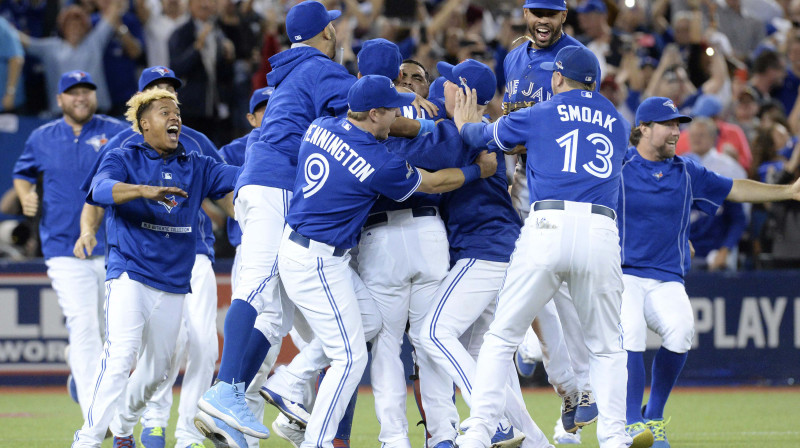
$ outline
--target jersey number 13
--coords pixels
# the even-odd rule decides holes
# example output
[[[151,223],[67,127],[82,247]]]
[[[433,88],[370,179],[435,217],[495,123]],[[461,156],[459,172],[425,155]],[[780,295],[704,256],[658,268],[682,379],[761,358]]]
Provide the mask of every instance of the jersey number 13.
[[[594,146],[595,152],[595,156],[599,161],[600,166],[596,165],[596,160],[591,161],[582,165],[583,169],[590,174],[599,178],[607,178],[611,175],[612,165],[610,160],[613,153],[613,146],[608,137],[600,133],[592,133],[585,138]],[[576,161],[578,149],[579,135],[579,130],[576,129],[555,140],[565,151],[564,165],[561,172],[576,173]]]

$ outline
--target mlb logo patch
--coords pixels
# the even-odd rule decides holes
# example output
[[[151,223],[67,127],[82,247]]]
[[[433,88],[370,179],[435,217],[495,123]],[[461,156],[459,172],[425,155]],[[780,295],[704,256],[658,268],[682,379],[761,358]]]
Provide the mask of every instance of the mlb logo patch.
[[[586,78],[585,76],[585,80],[586,82],[590,82],[592,81],[592,77],[591,76],[587,76]]]
[[[296,35],[295,34],[294,39],[298,41],[302,41],[302,36],[300,35]]]
[[[345,121],[345,122],[342,123],[342,127],[347,130],[350,131],[352,129],[352,125],[350,123]]]
[[[587,98],[592,98],[592,92],[588,91],[581,91],[581,96]]]
[[[167,172],[163,172],[162,174],[162,178],[166,180],[171,180],[172,178],[172,173]]]
[[[556,60],[555,65],[558,69],[563,70],[564,68],[563,63],[561,61],[557,61]]]

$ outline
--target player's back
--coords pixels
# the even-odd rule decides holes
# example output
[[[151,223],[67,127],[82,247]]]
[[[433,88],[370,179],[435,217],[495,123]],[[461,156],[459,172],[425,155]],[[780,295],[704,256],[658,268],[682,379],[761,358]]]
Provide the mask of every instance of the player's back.
[[[531,202],[550,199],[592,203],[616,208],[621,164],[627,148],[628,130],[624,120],[609,101],[595,92],[583,90],[572,90],[554,96],[551,100],[537,105],[526,114],[531,128],[526,146],[528,150],[527,171]]]

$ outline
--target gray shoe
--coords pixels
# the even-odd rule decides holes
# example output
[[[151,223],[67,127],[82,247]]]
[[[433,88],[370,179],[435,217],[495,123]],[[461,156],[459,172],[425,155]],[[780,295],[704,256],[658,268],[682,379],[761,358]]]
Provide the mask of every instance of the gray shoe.
[[[281,438],[286,440],[296,448],[299,448],[304,440],[305,434],[305,430],[296,423],[292,422],[283,414],[279,413],[277,417],[271,426],[274,434]]]

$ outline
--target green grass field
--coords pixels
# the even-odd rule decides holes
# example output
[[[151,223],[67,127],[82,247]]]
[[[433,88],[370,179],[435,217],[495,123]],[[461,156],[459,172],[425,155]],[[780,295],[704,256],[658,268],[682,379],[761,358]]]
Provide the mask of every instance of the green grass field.
[[[800,448],[800,428],[795,426],[800,416],[800,388],[686,388],[675,391],[665,412],[673,418],[666,431],[672,446],[677,448],[742,447]],[[29,389],[0,388],[0,422],[4,429],[0,434],[0,447],[69,447],[74,432],[82,423],[78,406],[60,389]],[[377,436],[379,429],[374,413],[372,396],[369,389],[363,389],[360,394],[350,446],[357,448],[378,446]],[[553,425],[559,413],[559,400],[551,389],[526,389],[525,396],[528,409],[548,437],[552,437]],[[422,427],[412,426],[420,419],[411,396],[407,405],[412,447],[422,447]],[[597,447],[594,424],[583,431],[583,447]],[[289,443],[275,437],[262,442],[261,447],[292,447]],[[268,406],[265,422],[268,427],[278,412]],[[173,426],[168,429],[168,446],[174,446]],[[460,400],[458,404],[462,419],[467,416],[466,407]],[[176,405],[169,425],[174,425]],[[102,447],[111,446],[110,439]],[[139,428],[135,432],[138,438]]]

